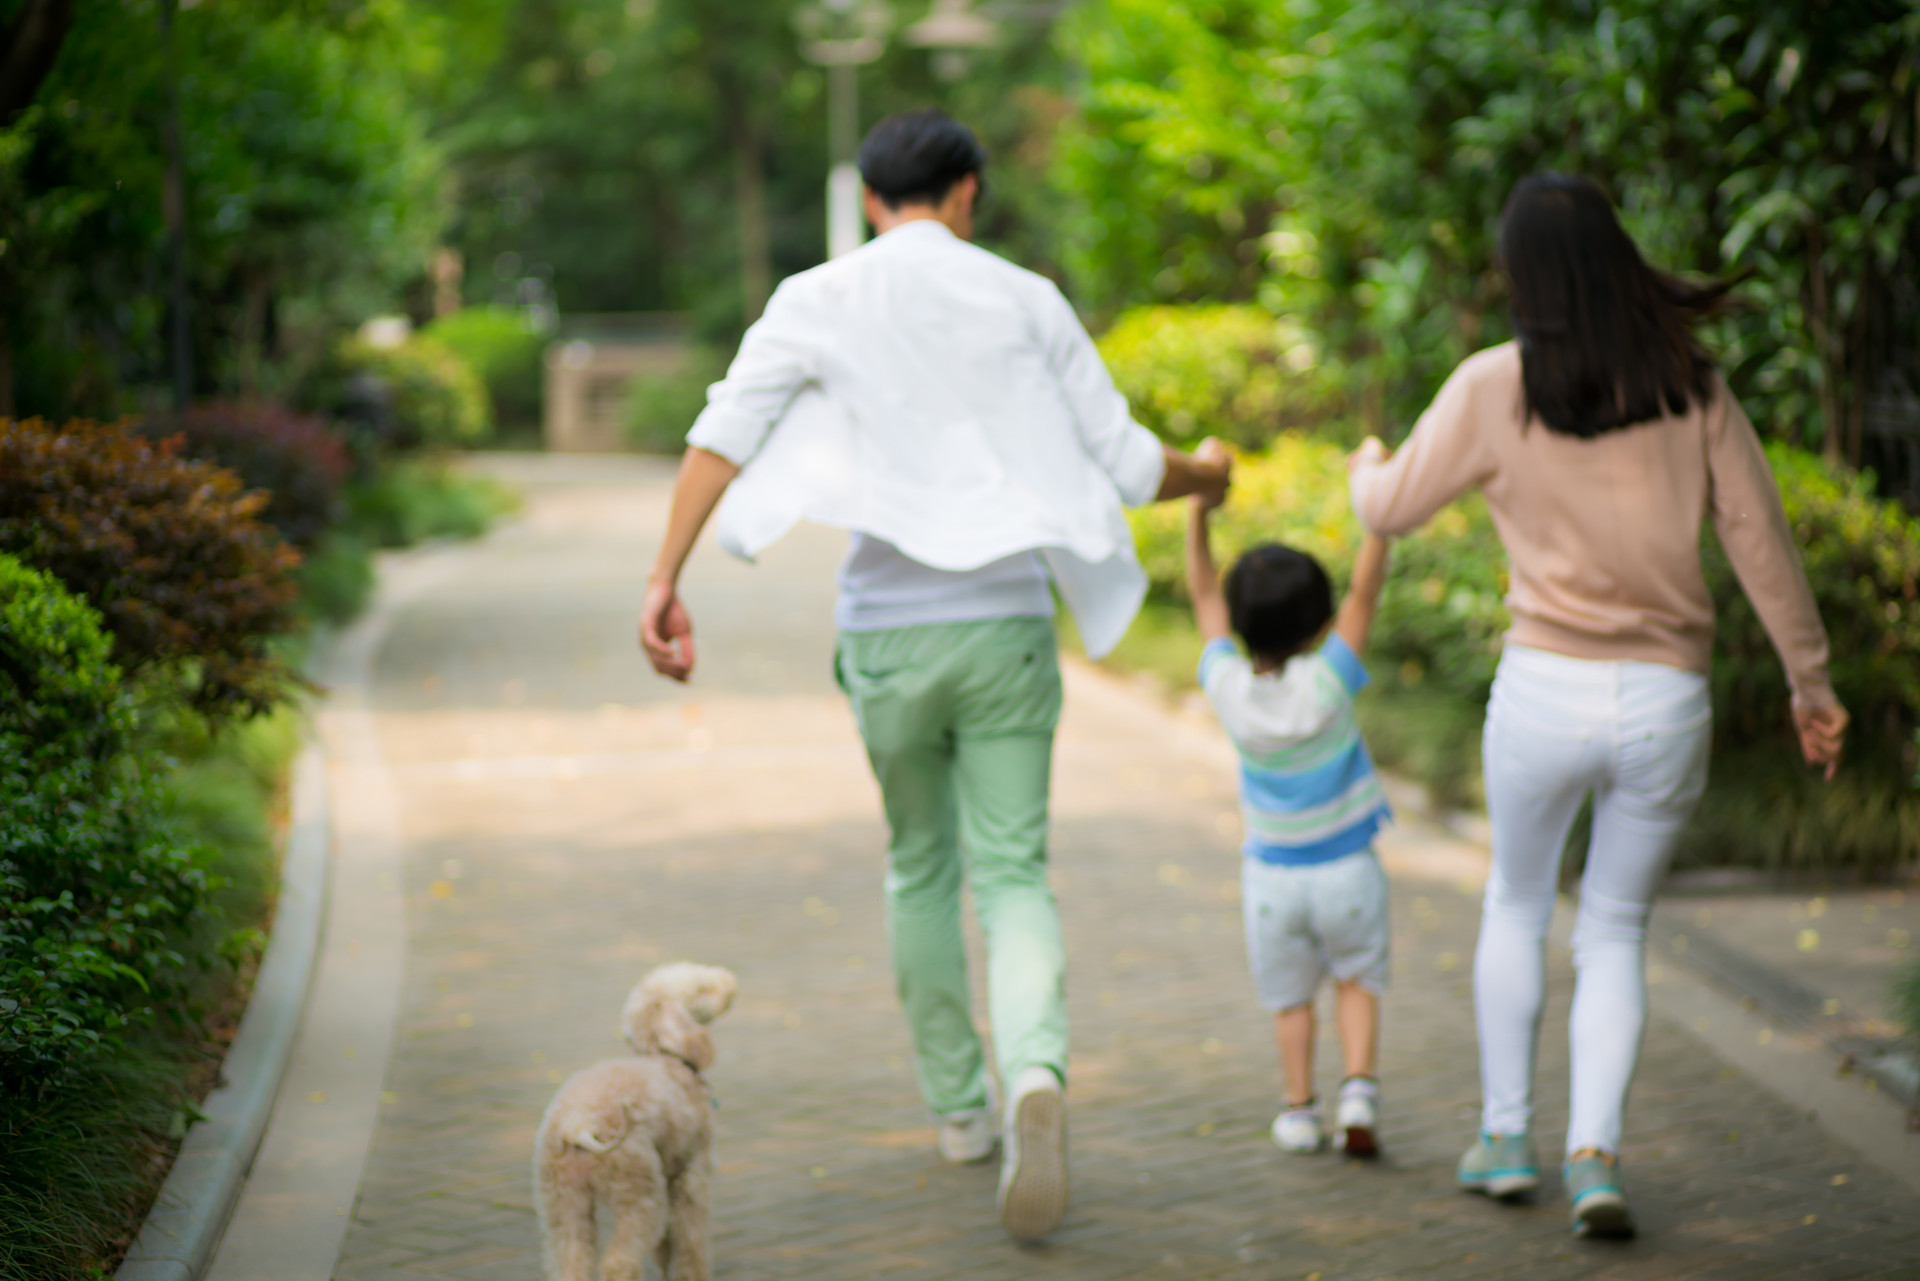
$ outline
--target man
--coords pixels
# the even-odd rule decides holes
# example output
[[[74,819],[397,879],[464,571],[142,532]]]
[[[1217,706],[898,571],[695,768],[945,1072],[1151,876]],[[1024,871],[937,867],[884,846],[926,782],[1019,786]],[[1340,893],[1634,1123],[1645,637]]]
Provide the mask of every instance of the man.
[[[1226,491],[1230,466],[1169,450],[1134,420],[1070,307],[1053,284],[970,244],[985,155],[971,131],[935,110],[889,117],[866,137],[858,157],[874,242],[782,283],[693,428],[643,610],[640,642],[658,673],[685,681],[695,666],[692,623],[675,586],[694,541],[721,499],[720,542],[748,556],[803,518],[853,531],[840,576],[838,675],[852,702],[891,828],[886,896],[898,989],[913,1034],[921,1092],[941,1121],[940,1153],[951,1162],[991,1157],[996,1119],[979,1037],[972,1023],[959,906],[964,862],[988,945],[990,1005],[1001,1080],[1008,1085],[1000,1195],[1001,1222],[1015,1239],[1037,1240],[1058,1224],[1067,1203],[1063,1086],[1067,1057],[1063,943],[1045,868],[1051,752],[1061,695],[1052,613],[1057,585],[1096,657],[1119,641],[1146,590],[1121,505]]]

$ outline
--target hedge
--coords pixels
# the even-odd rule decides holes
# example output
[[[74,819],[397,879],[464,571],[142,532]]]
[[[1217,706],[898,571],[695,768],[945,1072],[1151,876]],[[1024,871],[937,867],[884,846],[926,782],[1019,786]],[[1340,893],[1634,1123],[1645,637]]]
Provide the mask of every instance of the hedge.
[[[378,347],[357,338],[344,340],[303,381],[295,401],[301,408],[330,417],[345,431],[368,466],[381,454],[472,445],[484,439],[491,425],[486,387],[464,358],[433,338],[417,335],[394,347]]]
[[[1876,872],[1911,862],[1920,846],[1920,664],[1920,522],[1871,494],[1871,479],[1836,472],[1816,457],[1776,444],[1767,447],[1833,646],[1833,682],[1855,719],[1847,767],[1831,787],[1800,766],[1788,726],[1786,686],[1776,656],[1710,532],[1704,536],[1704,568],[1720,626],[1712,676],[1716,712],[1714,780],[1681,855],[1692,862],[1753,864],[1782,870],[1816,868]],[[1366,717],[1370,736],[1444,737],[1444,741],[1396,745],[1424,750],[1457,794],[1460,774],[1477,769],[1478,728],[1507,625],[1505,556],[1480,497],[1470,494],[1396,546],[1367,658],[1379,688]],[[1338,579],[1347,575],[1360,531],[1348,507],[1343,445],[1292,434],[1238,464],[1234,493],[1216,521],[1217,550],[1225,558],[1258,541],[1279,540],[1313,552]],[[1143,564],[1162,600],[1181,600],[1183,508],[1170,503],[1131,513]]]
[[[523,309],[493,306],[466,308],[436,320],[423,331],[425,337],[444,346],[466,362],[484,385],[491,405],[491,419],[496,429],[537,427],[541,422],[546,336],[530,324]]]

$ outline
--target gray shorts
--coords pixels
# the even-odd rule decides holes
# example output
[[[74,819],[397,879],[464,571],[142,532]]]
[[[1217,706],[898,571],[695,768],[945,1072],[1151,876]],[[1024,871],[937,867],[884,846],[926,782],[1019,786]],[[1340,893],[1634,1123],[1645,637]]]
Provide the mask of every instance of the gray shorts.
[[[1389,967],[1388,881],[1375,853],[1369,848],[1325,863],[1302,866],[1272,865],[1253,858],[1243,858],[1243,906],[1250,966],[1261,1002],[1276,1011],[1311,1003],[1324,977],[1357,982],[1377,994],[1385,990]]]

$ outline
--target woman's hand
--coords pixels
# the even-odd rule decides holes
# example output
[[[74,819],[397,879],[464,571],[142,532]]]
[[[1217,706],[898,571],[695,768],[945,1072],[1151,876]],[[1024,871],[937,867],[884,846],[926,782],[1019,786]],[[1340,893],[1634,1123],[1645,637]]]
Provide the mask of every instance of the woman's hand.
[[[1360,446],[1348,456],[1346,463],[1350,473],[1362,464],[1375,465],[1386,462],[1391,456],[1391,450],[1378,437],[1370,436],[1361,442]]]
[[[1795,703],[1792,709],[1792,717],[1805,759],[1810,765],[1825,766],[1825,778],[1831,781],[1835,776],[1843,753],[1845,733],[1850,722],[1849,714],[1837,703],[1819,707],[1805,707]]]

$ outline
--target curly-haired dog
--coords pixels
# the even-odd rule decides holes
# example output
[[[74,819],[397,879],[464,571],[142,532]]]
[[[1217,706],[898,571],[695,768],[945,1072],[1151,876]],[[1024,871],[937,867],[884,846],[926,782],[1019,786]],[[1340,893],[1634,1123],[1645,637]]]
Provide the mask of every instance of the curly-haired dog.
[[[602,1281],[640,1281],[645,1256],[651,1251],[663,1276],[673,1281],[709,1281],[709,1213],[711,1104],[701,1072],[711,1064],[715,1050],[705,1025],[729,1008],[738,985],[726,969],[679,962],[652,970],[629,994],[623,1014],[624,1033],[638,1058],[604,1061],[569,1077],[549,1105],[538,1134],[534,1164],[536,1200],[545,1240],[545,1270],[548,1281],[592,1281],[597,1202],[608,1206],[614,1226],[600,1266]]]

